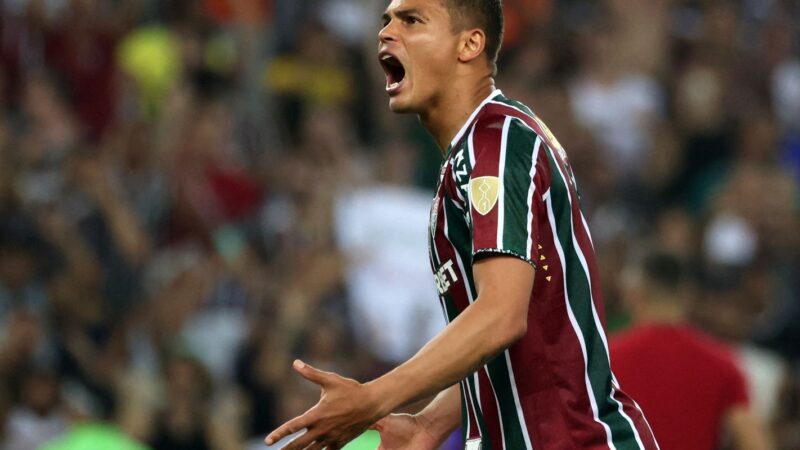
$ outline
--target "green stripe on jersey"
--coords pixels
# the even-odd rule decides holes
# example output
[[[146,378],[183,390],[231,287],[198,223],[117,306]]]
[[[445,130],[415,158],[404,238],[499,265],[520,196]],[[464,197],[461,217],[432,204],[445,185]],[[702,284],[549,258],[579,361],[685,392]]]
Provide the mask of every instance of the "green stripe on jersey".
[[[617,450],[636,450],[641,449],[636,439],[637,434],[630,422],[620,413],[618,402],[612,398],[612,380],[608,357],[602,337],[594,319],[592,297],[589,280],[580,260],[573,238],[572,207],[569,189],[561,175],[561,170],[555,160],[554,152],[548,149],[547,154],[553,175],[550,192],[550,198],[556,226],[556,235],[564,254],[566,284],[570,307],[578,324],[586,346],[588,376],[598,411],[599,419],[610,427],[612,441]]]
[[[473,373],[465,379],[470,388],[470,394],[472,402],[477,419],[481,437],[482,445],[482,450],[491,450],[492,448],[490,436],[485,420],[483,416],[482,407],[483,406],[480,402],[477,393],[478,391],[476,387],[476,375]]]
[[[465,222],[464,213],[454,205],[452,200],[445,198],[443,202],[444,219],[447,223],[447,232],[446,236],[452,245],[454,250],[458,255],[464,268],[465,284],[469,292],[470,298],[476,298],[477,293],[471,269],[472,265],[472,256],[471,252],[472,244],[470,231]],[[453,264],[457,264],[455,260]]]
[[[506,138],[506,143],[503,179],[503,214],[502,249],[516,253],[523,257],[527,257],[528,243],[528,226],[529,210],[528,197],[531,185],[534,181],[531,177],[531,170],[535,143],[538,137],[534,132],[518,119],[508,118],[510,122]]]
[[[533,118],[534,114],[530,108],[522,103],[514,100],[509,99],[502,95],[499,95],[493,99],[493,101],[499,103],[519,109]]]
[[[487,364],[488,371],[500,408],[500,415],[503,426],[504,441],[508,450],[515,449],[526,449],[526,444],[523,434],[523,430],[517,410],[510,375],[506,363],[505,351]]]

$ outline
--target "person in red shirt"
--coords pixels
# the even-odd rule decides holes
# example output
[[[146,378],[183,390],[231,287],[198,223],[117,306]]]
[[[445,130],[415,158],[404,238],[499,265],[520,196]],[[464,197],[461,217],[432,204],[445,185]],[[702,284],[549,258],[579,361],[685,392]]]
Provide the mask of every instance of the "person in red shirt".
[[[689,282],[679,259],[666,253],[651,253],[626,271],[624,279],[624,296],[633,316],[634,326],[621,334],[613,337],[610,343],[611,365],[623,390],[636,399],[646,415],[662,450],[716,450],[722,436],[729,433],[737,449],[756,450],[768,449],[769,445],[760,425],[751,412],[748,398],[746,381],[729,347],[689,325],[685,317],[690,295]]]

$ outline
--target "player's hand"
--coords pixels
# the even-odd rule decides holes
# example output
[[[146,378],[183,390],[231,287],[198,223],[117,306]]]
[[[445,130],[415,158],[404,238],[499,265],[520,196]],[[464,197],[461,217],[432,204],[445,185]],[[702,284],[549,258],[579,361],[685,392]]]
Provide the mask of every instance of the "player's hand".
[[[268,435],[264,442],[271,445],[292,434],[305,428],[307,431],[283,447],[283,450],[339,450],[346,444],[357,437],[383,416],[380,412],[378,399],[366,386],[354,380],[342,377],[336,374],[318,370],[298,360],[292,366],[303,377],[321,387],[321,399],[316,405],[301,415],[287,422]]]
[[[421,419],[417,416],[405,414],[392,414],[378,421],[372,428],[376,430],[380,433],[381,443],[377,450],[436,450],[439,446],[442,440],[436,438],[425,426]]]

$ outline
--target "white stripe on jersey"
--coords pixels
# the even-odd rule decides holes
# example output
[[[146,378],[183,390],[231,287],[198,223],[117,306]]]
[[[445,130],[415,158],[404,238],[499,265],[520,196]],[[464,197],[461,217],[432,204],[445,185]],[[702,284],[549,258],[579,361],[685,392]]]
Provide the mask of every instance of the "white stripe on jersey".
[[[535,181],[538,158],[540,149],[542,143],[541,138],[537,136],[534,146],[532,158],[532,163],[530,173],[531,183],[528,194],[528,202],[527,233],[526,256],[528,260],[532,260],[533,234],[533,201],[536,185]]]
[[[475,159],[474,144],[474,133],[475,129],[474,125],[471,130],[467,140],[468,152],[470,162],[471,172],[474,168],[476,163]],[[464,201],[468,212],[467,217],[469,221],[470,226],[474,223],[473,218],[472,212],[472,208],[469,201]],[[474,252],[474,243],[471,239],[471,252]],[[468,187],[467,192],[468,196],[472,195],[469,191]]]
[[[502,131],[501,143],[498,166],[498,197],[497,242],[497,248],[501,250],[505,249],[503,241],[505,212],[504,201],[505,194],[504,179],[508,140],[508,135],[512,118],[511,116],[506,116]]]

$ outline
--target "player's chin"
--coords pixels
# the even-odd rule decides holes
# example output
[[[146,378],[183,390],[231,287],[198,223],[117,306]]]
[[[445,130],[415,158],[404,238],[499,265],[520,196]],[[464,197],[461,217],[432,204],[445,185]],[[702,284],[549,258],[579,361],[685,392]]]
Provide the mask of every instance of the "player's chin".
[[[411,106],[406,103],[398,101],[394,101],[394,100],[390,98],[389,105],[390,110],[394,113],[401,114],[414,113],[415,109]]]
[[[417,113],[419,108],[416,108],[414,102],[406,96],[402,95],[398,95],[396,96],[391,96],[389,99],[389,106],[390,110],[394,113],[402,114],[411,113]]]

